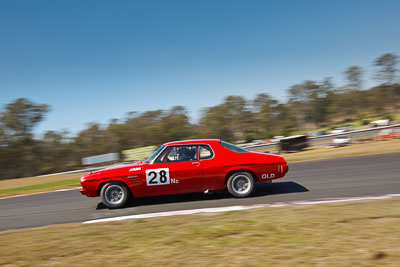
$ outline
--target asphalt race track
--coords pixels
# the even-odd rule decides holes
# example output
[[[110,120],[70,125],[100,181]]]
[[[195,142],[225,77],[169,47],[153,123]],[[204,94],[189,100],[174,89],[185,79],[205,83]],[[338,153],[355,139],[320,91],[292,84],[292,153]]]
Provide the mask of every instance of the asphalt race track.
[[[218,193],[211,195],[205,195],[201,193],[137,199],[131,203],[125,208],[117,210],[109,210],[102,205],[99,198],[88,198],[79,194],[78,190],[55,192],[26,196],[0,199],[0,230],[31,227],[72,222],[79,222],[96,219],[118,216],[180,210],[241,205],[261,204],[327,198],[374,196],[386,194],[400,194],[400,153],[389,153],[385,154],[301,162],[289,164],[289,172],[287,176],[271,184],[261,184],[257,186],[254,196],[246,199],[234,199],[227,193]]]

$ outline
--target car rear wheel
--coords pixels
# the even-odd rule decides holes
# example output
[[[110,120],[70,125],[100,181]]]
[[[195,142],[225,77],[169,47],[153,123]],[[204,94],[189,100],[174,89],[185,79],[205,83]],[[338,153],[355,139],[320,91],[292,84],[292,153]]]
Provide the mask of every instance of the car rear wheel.
[[[109,208],[114,209],[124,207],[127,202],[129,198],[130,194],[128,189],[125,184],[124,184],[120,182],[115,181],[105,184],[102,188],[100,194],[103,204]]]
[[[230,194],[234,196],[236,198],[242,198],[251,195],[254,189],[255,183],[253,178],[251,174],[247,172],[237,172],[232,174],[229,178],[227,182],[227,188]]]

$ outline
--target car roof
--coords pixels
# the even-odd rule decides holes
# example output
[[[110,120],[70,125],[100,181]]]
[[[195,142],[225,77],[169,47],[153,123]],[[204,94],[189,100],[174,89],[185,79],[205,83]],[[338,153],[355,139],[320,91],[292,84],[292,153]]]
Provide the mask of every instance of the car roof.
[[[213,144],[220,143],[220,139],[194,139],[192,140],[188,140],[176,141],[165,143],[165,145],[177,145],[194,144]]]

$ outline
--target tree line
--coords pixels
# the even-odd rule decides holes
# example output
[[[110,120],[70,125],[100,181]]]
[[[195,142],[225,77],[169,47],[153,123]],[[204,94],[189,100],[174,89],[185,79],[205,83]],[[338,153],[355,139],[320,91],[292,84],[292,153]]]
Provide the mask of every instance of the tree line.
[[[81,167],[81,158],[106,153],[150,145],[159,145],[169,141],[196,138],[218,138],[228,141],[262,139],[278,135],[287,135],[299,131],[304,131],[341,123],[368,118],[398,111],[400,106],[400,86],[397,66],[399,57],[395,54],[387,53],[377,58],[374,62],[376,70],[374,78],[380,85],[367,89],[363,87],[365,71],[359,66],[351,66],[344,71],[345,84],[341,86],[335,85],[330,77],[320,81],[306,80],[287,89],[288,99],[284,102],[280,102],[267,93],[261,93],[250,99],[240,96],[227,96],[221,104],[203,109],[198,123],[192,123],[184,106],[176,106],[166,110],[156,110],[139,113],[131,112],[123,121],[115,119],[106,125],[92,123],[72,138],[65,131],[48,131],[40,138],[34,138],[34,127],[43,120],[50,109],[48,105],[35,103],[28,99],[20,98],[6,105],[0,113],[0,179],[14,178],[69,170]]]

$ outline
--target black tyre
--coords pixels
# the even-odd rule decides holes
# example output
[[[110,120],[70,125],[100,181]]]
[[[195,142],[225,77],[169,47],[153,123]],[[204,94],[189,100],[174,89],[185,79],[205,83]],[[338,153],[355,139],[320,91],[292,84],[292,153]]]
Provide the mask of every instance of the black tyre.
[[[127,202],[131,193],[129,191],[125,184],[122,183],[117,181],[113,181],[104,185],[101,190],[100,194],[102,202],[104,205],[111,209],[114,209],[124,207]]]
[[[229,178],[227,182],[227,188],[230,194],[236,198],[242,198],[247,197],[252,194],[254,190],[255,184],[253,176],[250,173],[242,171],[244,172],[236,172],[232,174]]]

